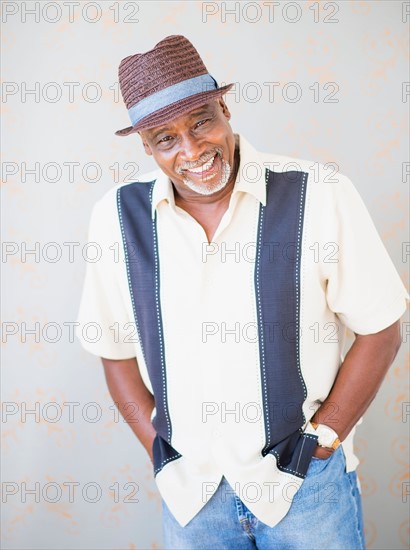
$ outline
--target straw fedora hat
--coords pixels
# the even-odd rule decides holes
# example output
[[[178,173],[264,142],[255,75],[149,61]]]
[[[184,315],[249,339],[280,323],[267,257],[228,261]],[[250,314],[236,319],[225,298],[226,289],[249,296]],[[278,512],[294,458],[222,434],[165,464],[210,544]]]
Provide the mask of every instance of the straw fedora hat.
[[[219,98],[232,88],[233,83],[219,88],[216,80],[209,74],[198,52],[186,37],[178,35],[173,35],[165,38],[147,52],[128,56],[121,61],[119,68],[119,82],[121,93],[129,115],[132,126],[116,131],[115,135],[126,136],[141,130],[152,128],[166,123],[202,105]]]

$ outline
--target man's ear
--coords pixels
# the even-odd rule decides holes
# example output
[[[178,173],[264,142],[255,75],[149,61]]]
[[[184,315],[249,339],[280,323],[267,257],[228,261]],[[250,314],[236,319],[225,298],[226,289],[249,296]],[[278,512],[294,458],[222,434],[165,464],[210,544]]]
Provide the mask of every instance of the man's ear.
[[[231,114],[225,102],[222,98],[222,97],[217,100],[219,104],[223,114],[227,119],[228,120],[230,120],[231,116]]]
[[[148,143],[147,142],[146,138],[143,133],[144,132],[138,132],[138,133],[140,136],[145,152],[147,155],[152,156],[152,151]]]

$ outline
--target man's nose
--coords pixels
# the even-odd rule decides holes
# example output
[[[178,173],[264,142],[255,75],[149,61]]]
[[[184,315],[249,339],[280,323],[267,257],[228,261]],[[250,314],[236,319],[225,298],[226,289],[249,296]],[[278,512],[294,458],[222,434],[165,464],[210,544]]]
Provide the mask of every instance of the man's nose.
[[[202,155],[205,151],[203,143],[198,139],[188,134],[182,137],[180,149],[180,153],[181,159],[187,161],[192,162],[198,160]]]

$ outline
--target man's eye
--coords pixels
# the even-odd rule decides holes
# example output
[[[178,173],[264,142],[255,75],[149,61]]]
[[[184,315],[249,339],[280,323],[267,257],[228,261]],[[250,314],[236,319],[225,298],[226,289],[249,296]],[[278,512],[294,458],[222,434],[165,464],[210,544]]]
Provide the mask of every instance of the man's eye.
[[[197,127],[200,126],[204,125],[204,124],[210,120],[211,119],[204,119],[202,120],[197,122],[195,126]]]
[[[161,138],[160,138],[158,142],[159,143],[164,143],[169,141],[173,138],[170,136],[165,136]]]

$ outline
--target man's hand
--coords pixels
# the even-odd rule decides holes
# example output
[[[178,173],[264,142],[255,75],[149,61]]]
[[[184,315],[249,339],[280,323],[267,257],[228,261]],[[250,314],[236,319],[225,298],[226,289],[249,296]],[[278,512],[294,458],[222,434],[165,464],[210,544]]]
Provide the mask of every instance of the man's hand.
[[[121,360],[111,360],[102,358],[107,384],[112,397],[121,414],[127,422],[146,450],[153,463],[152,447],[156,432],[151,422],[151,415],[155,405],[153,396],[146,387],[141,377],[136,358]]]
[[[317,446],[315,450],[315,451],[312,456],[313,456],[320,459],[328,459],[334,453],[334,449],[322,447],[318,445]]]
[[[337,432],[339,439],[343,441],[360,418],[365,412],[374,398],[387,372],[397,353],[401,343],[400,330],[400,322],[398,321],[387,328],[375,334],[363,335],[357,335],[341,366],[331,391],[326,399],[311,419],[317,423],[324,424],[332,428]],[[323,451],[317,448],[315,456],[323,458]]]

